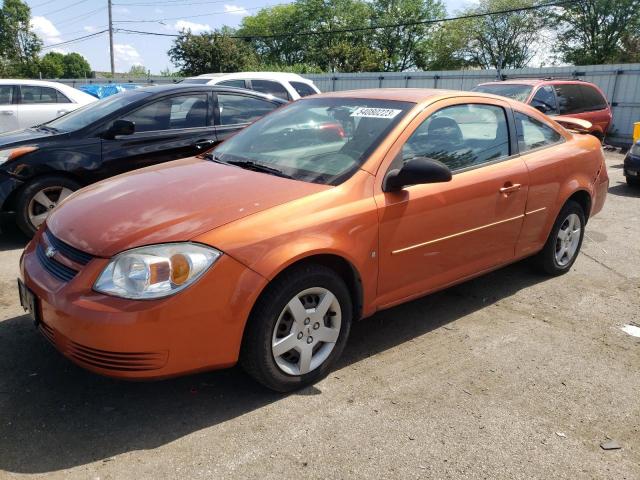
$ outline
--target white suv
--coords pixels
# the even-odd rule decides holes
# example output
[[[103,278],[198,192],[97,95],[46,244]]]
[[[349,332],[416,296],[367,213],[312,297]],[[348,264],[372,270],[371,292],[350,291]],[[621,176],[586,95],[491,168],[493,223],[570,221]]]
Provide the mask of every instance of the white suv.
[[[26,128],[44,123],[79,107],[98,100],[98,99],[72,87],[60,83],[34,80],[24,80],[0,79],[0,133]]]
[[[291,101],[310,95],[321,93],[311,80],[306,79],[297,74],[277,72],[237,72],[239,73],[222,74],[205,74],[194,77],[186,78],[182,83],[217,85],[249,89]]]

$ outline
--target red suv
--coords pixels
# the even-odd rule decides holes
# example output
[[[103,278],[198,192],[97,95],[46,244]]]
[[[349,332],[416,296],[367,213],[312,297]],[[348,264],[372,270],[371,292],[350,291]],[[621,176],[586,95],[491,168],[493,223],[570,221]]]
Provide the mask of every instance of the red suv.
[[[540,79],[520,79],[514,80],[490,82],[481,84],[474,88],[473,91],[489,93],[507,97],[518,100],[531,105],[547,115],[564,115],[589,121],[592,125],[591,133],[599,138],[603,139],[612,121],[612,112],[604,94],[595,84],[578,80]]]

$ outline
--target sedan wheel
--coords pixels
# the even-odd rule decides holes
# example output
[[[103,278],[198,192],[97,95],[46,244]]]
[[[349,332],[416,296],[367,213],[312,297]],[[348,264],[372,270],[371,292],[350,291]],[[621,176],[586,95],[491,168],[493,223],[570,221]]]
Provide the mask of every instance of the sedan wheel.
[[[558,265],[561,267],[568,265],[574,257],[578,249],[581,237],[581,221],[577,214],[572,213],[563,222],[558,231],[556,242],[555,258]]]
[[[31,200],[28,206],[28,215],[30,223],[37,229],[46,219],[51,211],[63,200],[73,193],[71,189],[59,186],[53,186],[44,188],[36,193],[36,194]]]
[[[301,291],[290,300],[279,316],[274,329],[272,341],[272,352],[277,365],[285,373],[291,375],[303,375],[318,368],[331,354],[339,337],[342,318],[340,304],[332,292],[324,288],[317,287]]]

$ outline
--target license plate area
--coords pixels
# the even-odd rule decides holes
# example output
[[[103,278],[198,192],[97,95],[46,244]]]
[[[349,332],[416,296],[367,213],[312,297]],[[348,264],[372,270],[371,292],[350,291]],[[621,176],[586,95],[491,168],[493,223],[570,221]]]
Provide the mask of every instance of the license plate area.
[[[38,300],[34,293],[18,278],[18,286],[20,301],[22,308],[27,312],[34,322],[37,327],[40,321],[39,317]]]

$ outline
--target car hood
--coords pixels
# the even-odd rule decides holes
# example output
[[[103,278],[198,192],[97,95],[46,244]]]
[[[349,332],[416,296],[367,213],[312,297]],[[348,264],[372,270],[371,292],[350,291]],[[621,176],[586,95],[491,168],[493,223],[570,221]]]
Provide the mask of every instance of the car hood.
[[[50,139],[53,135],[60,135],[60,133],[32,128],[18,130],[4,133],[0,133],[0,149],[16,146],[25,143],[37,143],[37,142]]]
[[[47,226],[56,237],[81,250],[96,256],[109,257],[124,250],[148,244],[190,240],[198,235],[257,212],[330,188],[328,186],[297,181],[217,163],[198,158],[189,158],[139,170],[91,185],[71,195],[54,210],[47,220]]]

